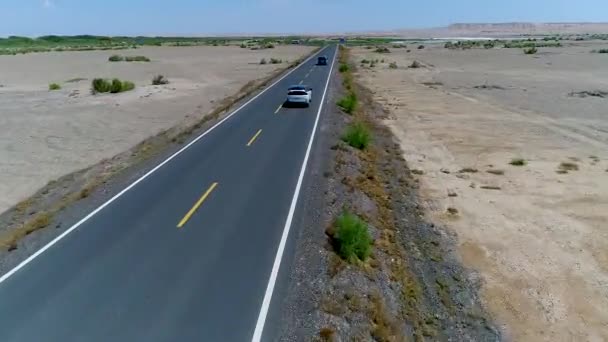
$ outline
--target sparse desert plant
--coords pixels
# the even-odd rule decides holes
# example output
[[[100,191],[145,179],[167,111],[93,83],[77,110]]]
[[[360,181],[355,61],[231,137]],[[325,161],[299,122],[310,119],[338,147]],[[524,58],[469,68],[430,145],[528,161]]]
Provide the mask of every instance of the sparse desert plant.
[[[566,173],[569,171],[578,171],[579,169],[579,168],[578,164],[571,162],[562,162],[559,166],[558,171],[562,171],[562,173]]]
[[[265,48],[270,49],[274,49],[275,47],[275,45],[271,43],[267,43],[269,44],[265,45]]]
[[[389,64],[389,68],[392,69],[398,69],[398,66],[396,62],[392,62]]]
[[[354,93],[353,94],[352,92],[340,99],[337,103],[337,105],[343,109],[346,113],[351,114],[355,111],[358,102],[357,97]]]
[[[491,174],[498,175],[504,175],[505,173],[505,171],[504,170],[494,169],[489,169],[491,170],[487,170],[486,172]]]
[[[267,64],[267,60],[264,58],[263,57],[260,61],[260,64],[263,65]]]
[[[349,212],[345,212],[336,219],[335,226],[336,230],[334,236],[333,236],[337,253],[344,259],[350,262],[355,262],[358,260],[365,261],[371,253],[372,245],[373,241],[369,233],[367,223],[357,216]]]
[[[341,63],[339,67],[339,72],[344,73],[350,70],[350,69],[349,65],[345,63]]]
[[[49,91],[51,91],[60,90],[61,88],[62,87],[58,84],[56,83],[52,83],[50,84],[49,85]]]
[[[410,66],[408,67],[411,68],[421,68],[422,66],[423,65],[419,62],[415,60],[414,60]]]
[[[601,49],[600,50],[596,50],[592,51],[600,54],[608,54],[608,49]]]
[[[360,122],[356,122],[351,124],[347,127],[346,131],[342,137],[342,140],[351,146],[358,149],[362,150],[366,148],[369,144],[371,140],[371,134],[368,128],[364,123]]]
[[[114,55],[110,56],[108,60],[111,62],[119,62],[124,61],[124,57],[119,55]]]
[[[534,54],[536,54],[538,51],[538,49],[534,46],[526,49],[524,49],[524,53],[529,55]]]
[[[479,171],[476,169],[471,167],[467,167],[462,169],[458,172],[463,173],[476,173]]]
[[[420,49],[425,49],[425,46],[423,45],[419,45],[417,49],[422,50]]]
[[[361,60],[361,64],[370,64],[370,61],[366,59],[362,59],[364,60]]]
[[[379,47],[374,51],[377,53],[391,53],[391,51],[386,47]]]
[[[165,85],[169,83],[169,80],[162,75],[158,75],[154,77],[153,76],[152,83],[154,85]]]
[[[125,56],[125,61],[130,62],[149,62],[151,61],[148,57],[144,56],[127,56],[126,58]]]
[[[247,45],[243,43],[241,45],[240,43],[240,48],[244,48],[243,49],[247,48]]]
[[[521,158],[515,158],[511,160],[509,164],[515,166],[523,166],[527,165],[527,161]]]
[[[281,64],[282,62],[282,60],[281,59],[271,58],[270,60],[270,64]]]

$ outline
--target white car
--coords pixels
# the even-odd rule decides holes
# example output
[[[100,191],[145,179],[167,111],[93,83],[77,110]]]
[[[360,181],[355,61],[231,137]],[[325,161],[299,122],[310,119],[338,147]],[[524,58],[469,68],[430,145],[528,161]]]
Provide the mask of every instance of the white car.
[[[312,88],[302,85],[295,86],[289,87],[286,101],[285,105],[303,105],[308,107],[312,101]]]

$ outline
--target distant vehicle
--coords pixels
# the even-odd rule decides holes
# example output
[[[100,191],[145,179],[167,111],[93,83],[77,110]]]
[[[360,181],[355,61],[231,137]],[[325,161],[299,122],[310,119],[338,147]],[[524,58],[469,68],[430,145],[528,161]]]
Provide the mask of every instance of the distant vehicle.
[[[328,58],[325,56],[321,56],[319,57],[318,58],[317,65],[327,65],[328,61]]]
[[[303,105],[308,107],[312,101],[312,88],[302,85],[293,86],[288,88],[288,92],[287,97],[285,104],[289,106],[290,105]]]

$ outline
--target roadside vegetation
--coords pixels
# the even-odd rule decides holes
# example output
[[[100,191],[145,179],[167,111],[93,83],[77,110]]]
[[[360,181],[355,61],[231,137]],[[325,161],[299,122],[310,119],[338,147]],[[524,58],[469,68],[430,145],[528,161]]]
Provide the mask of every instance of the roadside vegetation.
[[[535,47],[529,47],[531,48],[524,49],[524,53],[528,55],[536,54],[538,51],[539,50]]]
[[[363,221],[360,217],[345,210],[336,220],[332,231],[331,231],[334,247],[338,255],[345,260],[352,263],[359,261],[365,261],[371,255],[373,241],[369,233],[367,223]]]
[[[608,49],[600,49],[598,50],[593,50],[590,52],[595,53],[604,54],[608,54]]]
[[[363,122],[358,121],[353,123],[347,127],[346,131],[342,137],[342,140],[352,147],[362,150],[368,147],[370,143],[371,137],[371,133],[369,129]]]
[[[58,84],[56,83],[52,83],[50,84],[49,85],[49,91],[51,91],[60,90],[61,88],[62,87]]]
[[[450,337],[460,340],[496,340],[494,331],[484,322],[483,310],[477,310],[472,287],[463,275],[465,271],[450,262],[443,242],[434,226],[423,223],[422,212],[413,196],[417,183],[403,157],[403,153],[388,128],[379,123],[386,113],[380,104],[374,102],[372,92],[354,81],[355,64],[349,64],[350,68],[341,74],[345,93],[353,93],[358,100],[358,105],[351,115],[334,118],[345,131],[338,137],[341,141],[331,147],[335,158],[332,172],[327,173],[331,179],[327,196],[328,211],[334,213],[327,223],[328,248],[321,251],[327,269],[326,274],[319,275],[319,287],[312,290],[319,300],[318,336],[327,340],[420,341],[444,340]],[[340,48],[340,63],[349,63],[349,49]],[[462,294],[466,298],[467,308],[462,307]],[[469,314],[478,311],[480,316]],[[463,326],[466,331],[457,333]],[[340,236],[340,230],[348,232]]]
[[[562,47],[561,38],[553,37],[546,37],[541,40],[536,39],[516,40],[473,40],[450,42],[446,42],[443,48],[456,50],[479,49],[491,49],[496,47],[509,48],[517,48],[524,49],[546,47]]]
[[[135,87],[134,83],[127,81],[122,81],[118,79],[109,80],[100,78],[97,78],[92,81],[92,94],[105,93],[119,93],[129,91],[134,89]]]

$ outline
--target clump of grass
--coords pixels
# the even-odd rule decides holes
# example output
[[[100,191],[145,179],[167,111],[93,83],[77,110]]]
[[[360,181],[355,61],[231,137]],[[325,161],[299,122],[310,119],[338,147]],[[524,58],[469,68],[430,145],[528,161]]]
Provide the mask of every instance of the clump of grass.
[[[281,64],[282,62],[282,60],[281,59],[271,58],[270,60],[270,64]]]
[[[349,93],[349,94],[340,99],[337,103],[337,105],[343,109],[346,113],[351,114],[354,112],[357,106],[358,101],[356,95],[352,92]]]
[[[49,91],[51,91],[60,90],[61,88],[62,87],[58,84],[56,83],[52,83],[50,84],[49,85]]]
[[[369,64],[372,62],[368,61],[370,60],[364,59],[362,61],[361,59],[361,64]]]
[[[534,46],[531,47],[526,49],[524,49],[524,53],[529,55],[534,54],[536,54],[538,51],[538,49]]]
[[[333,237],[335,242],[336,251],[342,258],[350,262],[355,262],[358,260],[365,261],[370,255],[373,242],[368,230],[367,224],[359,217],[349,212],[345,212],[337,218],[335,224],[336,231]]]
[[[118,93],[133,90],[135,87],[135,83],[127,81],[122,81],[118,79],[114,79],[111,81],[105,79],[97,78],[92,81],[92,94],[103,93]]]
[[[561,171],[565,171],[566,173],[569,171],[578,171],[579,169],[579,168],[578,164],[571,162],[562,162],[559,166],[558,170]]]
[[[515,158],[511,160],[509,164],[515,166],[523,166],[527,165],[527,161],[521,158]]]
[[[392,69],[398,69],[398,66],[396,62],[392,62],[389,64],[389,68]]]
[[[360,122],[355,122],[347,127],[346,131],[342,137],[342,140],[351,146],[358,149],[362,150],[366,148],[369,144],[371,140],[371,134],[369,129],[364,123]]]
[[[391,51],[386,47],[379,47],[374,51],[377,53],[391,53]]]
[[[481,189],[490,190],[501,190],[501,187],[497,186],[491,186],[485,185],[480,187]]]
[[[120,62],[124,61],[124,57],[119,55],[114,55],[110,56],[108,60],[111,62]]]
[[[448,209],[447,207],[447,212],[452,215],[457,215],[459,212],[456,208],[450,207]]]
[[[169,80],[162,75],[158,75],[154,77],[153,76],[152,83],[154,85],[164,85],[169,84]]]
[[[419,45],[417,49],[421,50],[426,48],[425,47],[424,45],[423,45]]]
[[[241,45],[240,43],[240,48],[245,49],[247,48],[247,45],[243,43]]]
[[[349,65],[345,63],[341,63],[339,67],[339,72],[342,73],[348,72],[350,69]]]
[[[260,61],[260,64],[263,65],[267,64],[267,60],[264,58],[263,57]]]

